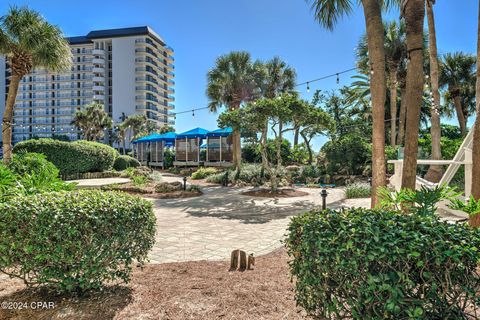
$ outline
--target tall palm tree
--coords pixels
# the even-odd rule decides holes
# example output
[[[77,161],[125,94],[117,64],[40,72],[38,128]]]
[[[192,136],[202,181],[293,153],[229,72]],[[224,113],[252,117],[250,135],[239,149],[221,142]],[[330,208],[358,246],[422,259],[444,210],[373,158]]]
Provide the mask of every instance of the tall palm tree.
[[[130,132],[130,142],[139,137],[144,129],[147,127],[148,120],[145,114],[132,114],[127,117],[121,124],[127,128],[127,132]]]
[[[265,70],[263,74],[264,78],[260,85],[263,94],[266,98],[273,99],[285,93],[293,93],[296,82],[296,74],[295,69],[291,67],[285,62],[278,57],[275,57],[263,64]],[[277,142],[277,167],[281,167],[281,144],[283,140],[283,122],[279,120],[278,128],[279,132]],[[267,137],[267,131],[263,136]],[[265,128],[265,131],[268,127],[268,123]]]
[[[83,139],[91,141],[96,141],[104,137],[105,130],[112,128],[113,121],[106,111],[105,113],[104,106],[101,104],[96,103],[92,103],[85,106],[82,110],[78,110],[75,114],[72,123],[83,132]]]
[[[424,56],[423,52],[424,46],[424,39],[423,28],[425,12],[425,0],[402,0],[401,7],[401,12],[405,20],[407,48],[407,57],[409,61],[407,68],[406,91],[406,130],[404,156],[402,182],[402,188],[415,190],[416,182],[417,156],[418,150],[418,140],[420,117],[421,107],[423,103],[424,71]]]
[[[443,56],[440,67],[440,73],[439,82],[441,87],[446,87],[447,91],[446,100],[453,103],[462,134],[465,135],[467,129],[466,127],[469,113],[468,106],[462,105],[462,96],[466,96],[469,90],[472,91],[474,78],[474,71],[476,59],[473,55],[462,53],[464,52],[456,52],[452,54],[448,53]]]
[[[398,23],[395,21],[384,23],[385,34],[384,39],[385,55],[387,75],[387,82],[390,95],[390,107],[390,145],[395,146],[396,144],[397,130],[397,112],[399,72],[402,64],[406,57],[405,26],[403,22]],[[368,53],[367,36],[360,37],[361,38],[356,51],[357,57],[357,64],[362,73],[369,74],[369,64]]]
[[[125,155],[126,153],[126,145],[127,127],[122,123],[119,124],[119,125],[115,127],[115,129],[113,133],[113,140],[118,143],[118,149],[120,149],[120,143],[122,146],[122,154]]]
[[[361,0],[364,12],[368,42],[368,47],[371,75],[371,91],[373,127],[372,148],[372,208],[378,203],[377,189],[386,185],[385,142],[385,129],[384,114],[386,94],[385,71],[385,63],[384,30],[382,21],[381,4],[388,4],[393,1]],[[350,14],[353,10],[354,0],[312,0],[312,7],[317,21],[326,28],[332,30],[340,17]]]
[[[2,121],[3,159],[4,163],[8,163],[11,159],[12,155],[12,123],[14,107],[20,81],[35,68],[45,68],[51,71],[58,72],[66,70],[70,68],[72,58],[69,46],[60,29],[56,26],[50,24],[37,12],[24,7],[20,8],[13,6],[5,16],[0,17],[0,54],[5,55],[11,72],[6,103]]]
[[[472,195],[476,200],[480,200],[480,0],[479,5],[477,38],[477,54],[476,61],[477,59],[476,70],[476,118],[474,126],[472,154],[473,169],[472,176]]]
[[[441,149],[441,134],[440,111],[439,73],[437,48],[435,24],[433,6],[435,4],[435,0],[426,0],[426,10],[428,23],[429,49],[430,78],[431,90],[433,102],[430,119],[431,125],[430,129],[432,142],[432,151],[431,158],[434,160],[439,160],[442,158]],[[437,183],[440,180],[443,173],[443,166],[430,166],[428,173],[427,171],[426,179]]]
[[[234,52],[218,57],[213,68],[207,73],[207,88],[206,93],[210,101],[208,106],[212,112],[216,112],[220,107],[225,107],[229,110],[238,110],[243,103],[253,100],[258,93],[258,87],[255,75],[255,69],[251,60],[250,53],[242,51],[239,52]],[[232,135],[233,139],[233,162],[236,167],[240,169],[241,161],[241,145],[240,132],[235,129]]]

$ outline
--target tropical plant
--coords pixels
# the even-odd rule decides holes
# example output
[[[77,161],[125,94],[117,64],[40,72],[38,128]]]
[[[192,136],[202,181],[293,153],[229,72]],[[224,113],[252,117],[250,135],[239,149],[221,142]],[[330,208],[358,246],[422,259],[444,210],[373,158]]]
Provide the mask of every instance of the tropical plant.
[[[0,54],[5,55],[11,74],[9,81],[8,91],[2,123],[3,157],[4,164],[10,162],[12,155],[12,124],[14,107],[20,81],[35,68],[43,68],[55,72],[68,70],[71,65],[71,55],[70,48],[61,31],[58,27],[50,24],[37,12],[32,10],[27,7],[20,7],[12,6],[7,14],[0,18]]]
[[[260,87],[263,97],[271,99],[275,98],[287,93],[294,94],[294,89],[296,81],[296,73],[294,69],[288,65],[278,57],[275,57],[263,64],[258,62],[255,65],[257,73],[261,75],[257,77],[257,81],[260,81]],[[283,140],[283,133],[284,119],[278,118],[277,159],[277,167],[280,167],[282,164],[280,152],[281,148],[280,146]],[[268,136],[268,125],[263,128],[267,131],[263,136]],[[258,72],[258,68],[261,68],[263,65],[264,72]]]
[[[132,114],[127,117],[119,126],[119,127],[123,126],[126,130],[131,132],[131,137],[130,142],[140,137],[142,135],[147,135],[144,133],[142,134],[142,132],[147,125],[148,121],[146,115],[142,114]]]
[[[469,215],[469,225],[476,228],[480,227],[480,222],[479,218],[480,210],[480,200],[476,200],[473,194],[466,203],[464,200],[456,199],[452,199],[450,205],[449,203],[449,208],[456,210],[461,210]]]
[[[103,138],[106,130],[111,129],[113,122],[111,118],[105,110],[103,105],[98,103],[93,103],[86,105],[80,110],[77,110],[71,123],[82,131],[83,135],[83,139],[89,141],[96,141]]]
[[[211,175],[218,173],[218,170],[214,168],[206,168],[202,167],[192,173],[191,178],[194,180],[199,179],[203,179]]]
[[[347,185],[345,189],[345,194],[347,199],[358,198],[367,198],[371,196],[371,187],[369,184],[365,183],[353,183],[348,185]]]
[[[207,73],[207,95],[209,99],[209,107],[212,112],[216,112],[219,108],[224,107],[229,111],[238,110],[243,103],[251,101],[259,94],[258,81],[256,81],[256,72],[248,52],[240,51],[242,52],[234,52],[218,57],[213,68]],[[241,159],[241,142],[239,129],[238,127],[233,130],[233,162],[236,167],[240,169]]]
[[[382,188],[379,190],[380,206],[386,209],[398,212],[403,212],[425,216],[428,215],[435,215],[437,209],[437,203],[442,200],[446,200],[453,201],[460,195],[455,188],[451,188],[446,186],[437,186],[433,188],[429,188],[422,186],[420,190],[402,189],[399,191],[393,192],[387,188]]]
[[[366,23],[368,49],[370,62],[371,84],[371,92],[373,127],[372,170],[372,184],[373,188],[372,207],[376,205],[377,201],[376,192],[377,188],[386,185],[386,169],[384,148],[385,144],[384,132],[385,130],[384,115],[386,92],[384,33],[381,10],[382,10],[382,5],[386,7],[392,4],[393,1],[361,0]],[[315,19],[322,25],[328,29],[332,30],[340,17],[350,14],[353,10],[353,0],[311,0],[312,8],[314,12]]]
[[[118,170],[116,171],[121,171],[131,167],[135,168],[141,166],[140,162],[136,159],[127,155],[121,155],[116,158],[113,165],[113,169]]]
[[[408,1],[402,1],[401,13],[405,21],[407,49],[407,57],[409,60],[407,71],[405,95],[406,103],[405,107],[408,111],[406,115],[406,129],[402,181],[402,188],[415,189],[417,164],[418,140],[420,117],[421,107],[423,103],[424,85],[424,36],[423,29],[425,10],[425,0],[410,0]]]
[[[445,99],[448,105],[453,105],[458,121],[462,135],[465,135],[467,131],[466,127],[469,115],[475,111],[474,94],[474,79],[475,57],[469,54],[466,54],[462,52],[456,52],[452,54],[448,53],[443,56],[440,66],[440,75],[439,82],[440,86],[446,89]]]

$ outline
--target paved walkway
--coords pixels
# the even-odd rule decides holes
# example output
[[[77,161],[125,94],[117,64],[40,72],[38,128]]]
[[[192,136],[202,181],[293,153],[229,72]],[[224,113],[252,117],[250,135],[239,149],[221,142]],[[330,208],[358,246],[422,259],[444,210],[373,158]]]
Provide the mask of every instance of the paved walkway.
[[[121,178],[116,177],[112,178],[108,178],[90,179],[86,179],[67,181],[68,182],[72,182],[77,183],[77,187],[82,188],[98,188],[102,186],[114,184],[121,184],[126,183],[130,181],[128,178]]]
[[[154,200],[154,209],[157,219],[157,228],[156,243],[150,254],[151,263],[157,263],[198,260],[228,260],[233,249],[242,249],[257,256],[268,253],[281,246],[281,241],[284,237],[291,216],[296,215],[321,204],[320,189],[300,189],[310,194],[303,197],[272,199],[247,196],[239,194],[250,188],[224,188],[215,186],[202,188],[204,195],[198,197],[182,199],[166,199]],[[369,206],[369,199],[344,200],[344,192],[340,189],[330,189],[327,199],[328,207],[334,208],[356,206]],[[164,178],[169,181],[176,179],[172,177]]]

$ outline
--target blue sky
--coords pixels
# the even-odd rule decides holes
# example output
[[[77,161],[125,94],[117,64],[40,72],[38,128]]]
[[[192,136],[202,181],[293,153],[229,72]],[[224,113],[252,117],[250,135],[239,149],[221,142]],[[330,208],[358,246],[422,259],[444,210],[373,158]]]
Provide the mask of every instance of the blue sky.
[[[352,15],[341,20],[333,32],[321,28],[314,20],[309,7],[304,0],[118,0],[91,1],[39,0],[21,1],[3,0],[0,4],[0,13],[5,13],[10,4],[27,5],[40,12],[52,23],[59,25],[67,36],[84,35],[90,30],[145,25],[150,25],[175,50],[176,66],[176,112],[207,106],[207,99],[205,93],[207,71],[213,66],[216,57],[234,50],[248,50],[254,59],[268,59],[277,55],[296,68],[299,83],[350,68],[355,65],[354,48],[365,29],[362,9],[358,8]],[[461,51],[475,53],[478,9],[477,1],[470,0],[456,1],[437,1],[435,8],[439,52]],[[204,110],[195,112],[195,118],[189,113],[177,116],[177,131],[181,132],[197,126],[212,129],[216,128],[216,114]],[[340,85],[336,84],[335,77],[311,85],[311,91],[308,95],[305,87],[299,89],[305,99],[311,98],[311,93],[316,89],[330,90],[349,83],[351,74],[340,76]],[[400,15],[395,10],[386,14],[387,19],[396,19]],[[320,138],[315,141],[316,148],[323,143],[324,139]]]

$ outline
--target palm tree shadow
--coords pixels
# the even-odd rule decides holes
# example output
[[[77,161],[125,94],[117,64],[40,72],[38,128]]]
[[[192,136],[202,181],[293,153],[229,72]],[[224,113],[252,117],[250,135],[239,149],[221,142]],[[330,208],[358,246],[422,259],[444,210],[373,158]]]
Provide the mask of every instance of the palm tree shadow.
[[[112,286],[98,292],[94,292],[80,296],[69,296],[52,294],[44,290],[25,289],[0,297],[0,302],[20,302],[29,307],[18,310],[12,310],[0,309],[0,319],[26,319],[30,320],[43,319],[76,319],[80,320],[101,319],[113,319],[117,313],[123,309],[132,302],[132,291],[129,287],[121,286]],[[50,308],[47,304],[42,307],[38,307],[38,302],[53,303],[54,307]]]

